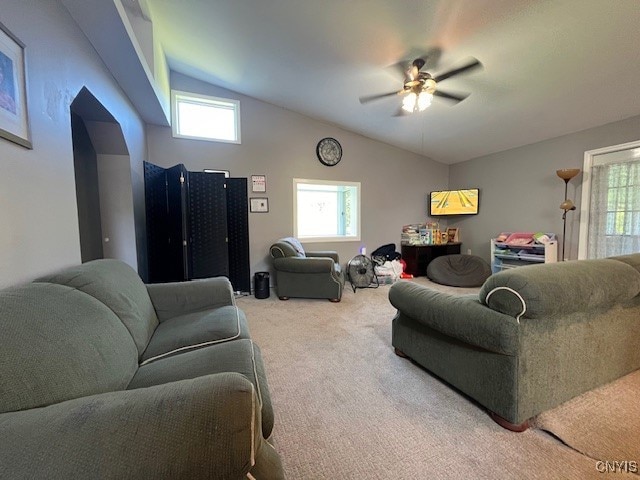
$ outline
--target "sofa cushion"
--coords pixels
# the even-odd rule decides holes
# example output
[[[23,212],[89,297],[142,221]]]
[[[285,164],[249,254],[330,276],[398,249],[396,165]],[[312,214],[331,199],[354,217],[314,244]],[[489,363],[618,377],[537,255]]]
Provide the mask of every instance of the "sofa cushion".
[[[82,396],[124,389],[133,377],[138,365],[136,347],[128,331],[115,314],[105,305],[91,296],[66,286],[44,283],[35,283],[0,291],[0,413],[44,406]]]
[[[219,373],[230,372],[241,373],[251,381],[256,388],[259,400],[262,406],[262,426],[265,439],[269,436],[273,427],[274,417],[261,355],[259,348],[249,339],[240,339],[206,347],[159,359],[145,365],[141,366],[129,384],[128,389],[143,388],[155,385]]]
[[[485,282],[480,291],[480,301],[495,310],[517,318],[540,318],[546,316],[598,309],[607,309],[614,305],[631,299],[640,293],[640,273],[632,267],[620,261],[609,259],[596,259],[564,262],[527,266],[503,271],[493,275]]]
[[[611,259],[619,261],[627,264],[631,266],[640,272],[640,253],[634,253],[636,254],[631,254],[619,256],[609,257]]]
[[[235,305],[235,301],[232,284],[228,278],[220,276],[188,281],[147,284],[146,287],[158,318],[160,322],[174,317],[191,313],[209,310],[230,305]]]
[[[37,282],[57,283],[78,289],[96,298],[110,308],[120,319],[129,331],[135,342],[140,356],[144,352],[151,336],[158,324],[158,319],[145,285],[135,271],[130,266],[123,262],[111,259],[94,260],[53,274],[39,278]]]
[[[247,339],[249,335],[246,318],[243,312],[235,306],[225,306],[213,310],[191,313],[171,318],[160,323],[142,356],[143,363],[158,356],[165,356],[213,344],[242,338]]]
[[[236,373],[223,373],[134,390],[110,392],[71,400],[46,407],[1,415],[2,434],[0,438],[0,479],[46,479],[50,480],[95,479],[214,479],[283,478],[277,454],[263,438],[257,423],[260,414],[254,386],[243,376]]]
[[[445,336],[488,351],[509,355],[517,355],[519,344],[517,323],[513,319],[490,310],[480,303],[476,295],[456,295],[438,291],[409,281],[401,281],[393,284],[388,293],[390,303],[397,308],[402,321],[410,318],[410,322],[420,324]]]

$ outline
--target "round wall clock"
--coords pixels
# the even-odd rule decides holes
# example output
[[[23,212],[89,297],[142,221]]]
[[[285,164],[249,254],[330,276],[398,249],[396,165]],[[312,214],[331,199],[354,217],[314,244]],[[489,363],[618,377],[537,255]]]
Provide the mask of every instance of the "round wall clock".
[[[340,144],[335,138],[327,137],[319,141],[316,148],[317,156],[321,163],[327,166],[333,166],[340,162],[342,155],[342,149]]]

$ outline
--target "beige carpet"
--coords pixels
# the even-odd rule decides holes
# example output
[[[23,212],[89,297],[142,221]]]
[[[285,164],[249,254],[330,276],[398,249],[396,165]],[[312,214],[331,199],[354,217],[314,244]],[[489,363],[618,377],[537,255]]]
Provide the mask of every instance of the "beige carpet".
[[[518,434],[504,430],[492,421],[481,407],[414,364],[395,355],[391,347],[391,320],[396,312],[387,300],[389,285],[375,289],[362,289],[354,293],[346,287],[342,302],[334,304],[328,301],[292,299],[285,302],[278,300],[273,290],[269,299],[259,300],[249,296],[238,299],[238,305],[246,312],[253,338],[262,349],[275,411],[275,425],[272,441],[280,454],[288,479],[454,479],[463,478],[496,479],[570,479],[603,478],[596,468],[596,461],[575,451],[542,430],[534,429]],[[617,473],[614,478],[637,478],[637,476]],[[448,289],[472,293],[478,289]],[[430,284],[428,280],[421,278],[416,282]]]
[[[637,465],[636,472],[640,469],[640,371],[637,371],[607,385],[586,393],[567,402],[554,409],[539,415],[535,421],[537,427],[549,431],[568,445],[592,458],[604,461],[635,461]]]

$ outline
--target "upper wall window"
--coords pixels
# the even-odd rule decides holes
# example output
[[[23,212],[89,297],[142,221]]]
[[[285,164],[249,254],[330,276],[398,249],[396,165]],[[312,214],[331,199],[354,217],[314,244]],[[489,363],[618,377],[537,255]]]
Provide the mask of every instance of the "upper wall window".
[[[240,129],[240,105],[238,100],[214,97],[173,90],[171,94],[172,106],[172,129],[174,137],[241,144]]]

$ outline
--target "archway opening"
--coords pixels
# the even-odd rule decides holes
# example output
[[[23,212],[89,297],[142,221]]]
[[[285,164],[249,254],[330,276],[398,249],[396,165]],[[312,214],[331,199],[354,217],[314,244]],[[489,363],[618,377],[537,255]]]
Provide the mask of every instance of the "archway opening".
[[[114,117],[85,86],[78,94],[70,106],[79,230],[82,262],[103,258],[117,258],[133,266],[137,265],[137,258],[130,160],[129,153],[121,127]]]

